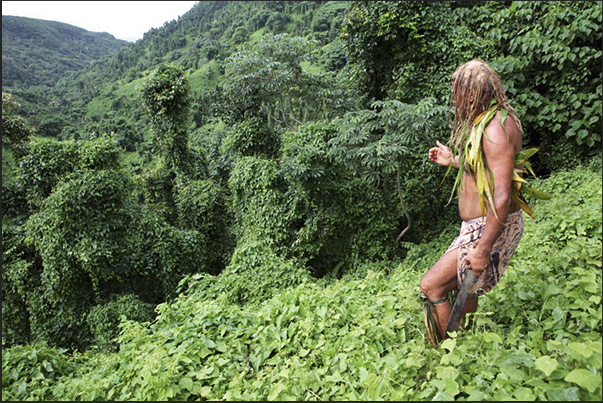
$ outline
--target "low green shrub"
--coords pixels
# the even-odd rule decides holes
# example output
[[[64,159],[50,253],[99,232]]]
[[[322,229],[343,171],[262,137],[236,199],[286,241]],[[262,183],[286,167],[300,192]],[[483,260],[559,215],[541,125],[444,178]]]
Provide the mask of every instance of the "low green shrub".
[[[124,319],[141,322],[150,322],[155,318],[154,305],[140,300],[136,295],[130,294],[123,294],[111,299],[104,303],[96,305],[90,310],[87,316],[87,322],[95,343],[98,347],[113,350],[115,346],[115,340],[119,334],[119,323]]]
[[[47,400],[51,401],[59,398],[64,392],[64,381],[70,377],[81,363],[78,359],[66,354],[67,350],[48,347],[45,343],[29,345],[19,345],[2,351],[2,401]]]
[[[214,300],[224,294],[227,301],[234,304],[243,305],[254,305],[266,301],[282,290],[294,287],[303,282],[312,280],[307,269],[293,260],[287,260],[278,256],[270,246],[258,241],[244,241],[235,249],[230,263],[219,276],[214,276],[202,274],[194,274],[181,283],[180,287],[188,287],[187,295],[192,295],[203,300]]]

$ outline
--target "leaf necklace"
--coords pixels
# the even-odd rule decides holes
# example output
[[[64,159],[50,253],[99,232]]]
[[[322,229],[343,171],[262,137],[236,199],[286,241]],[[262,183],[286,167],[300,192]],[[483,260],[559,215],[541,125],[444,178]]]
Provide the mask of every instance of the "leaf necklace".
[[[485,216],[486,201],[490,206],[498,220],[498,216],[494,204],[493,195],[494,178],[492,172],[486,163],[482,147],[483,137],[489,138],[485,135],[485,129],[495,116],[499,109],[501,113],[500,121],[503,129],[507,135],[507,141],[509,138],[504,123],[508,115],[508,111],[498,104],[497,100],[493,98],[488,109],[476,118],[470,133],[466,137],[464,144],[464,151],[459,154],[459,170],[452,191],[449,203],[452,199],[455,190],[459,191],[462,187],[462,179],[466,164],[477,189],[482,217]],[[534,219],[533,213],[522,194],[522,190],[527,194],[538,199],[548,200],[552,196],[532,188],[525,179],[520,176],[521,173],[530,173],[535,176],[528,158],[537,152],[537,148],[533,147],[521,151],[515,154],[515,166],[520,168],[514,168],[512,180],[512,200],[522,209]],[[446,172],[444,178],[448,175],[452,167],[452,162]],[[456,150],[453,150],[452,161],[456,156]]]

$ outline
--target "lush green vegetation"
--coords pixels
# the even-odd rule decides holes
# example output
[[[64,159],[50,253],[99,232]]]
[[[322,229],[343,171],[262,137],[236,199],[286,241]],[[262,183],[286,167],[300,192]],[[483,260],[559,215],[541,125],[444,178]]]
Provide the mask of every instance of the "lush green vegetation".
[[[2,15],[2,91],[18,96],[21,107],[20,113],[28,118],[30,122],[40,134],[54,137],[58,136],[65,121],[57,112],[57,99],[51,96],[52,89],[59,80],[84,69],[91,63],[111,54],[128,44],[128,42],[116,39],[111,34],[90,32],[78,27],[54,21],[48,21],[30,18]]]
[[[228,276],[210,284],[202,274],[191,275],[180,283],[177,299],[157,307],[158,317],[151,323],[122,321],[118,352],[92,351],[70,354],[40,343],[3,350],[3,400],[84,400],[288,400],[429,400],[433,399],[524,400],[601,400],[601,158],[588,166],[557,173],[537,185],[553,195],[553,200],[534,204],[535,219],[526,219],[526,232],[509,269],[496,289],[483,299],[473,328],[445,341],[436,351],[425,340],[417,287],[422,274],[447,247],[458,227],[450,226],[431,242],[412,247],[403,262],[365,265],[366,277],[355,279],[346,277],[335,281],[313,280],[300,273],[296,286],[277,292],[266,300],[263,292],[277,288],[266,280],[274,269],[291,276],[296,272],[295,266],[268,252],[261,243],[248,247],[248,255],[235,257]]]
[[[31,86],[23,80],[13,95],[3,92],[2,269],[3,400],[163,400],[219,399],[234,400],[418,400],[441,399],[601,400],[601,96],[601,2],[276,2],[199,2],[188,13],[75,73],[65,75],[52,87]],[[447,206],[453,180],[443,180],[445,170],[426,160],[428,148],[449,137],[449,77],[458,65],[473,58],[485,59],[499,72],[524,125],[524,146],[540,148],[531,161],[537,175],[529,183],[554,197],[547,202],[527,198],[536,218],[527,218],[525,235],[503,281],[481,301],[473,329],[453,336],[435,350],[426,345],[418,295],[419,280],[455,237],[460,221],[455,206]]]
[[[413,104],[432,96],[440,106],[448,104],[448,80],[456,66],[476,56],[487,60],[503,77],[513,106],[521,111],[525,128],[526,143],[541,148],[535,157],[538,173],[545,174],[566,163],[574,163],[588,157],[601,143],[601,79],[600,68],[601,2],[425,2],[279,2],[201,2],[178,20],[147,32],[142,40],[121,48],[102,61],[96,61],[79,73],[61,78],[53,89],[42,89],[25,81],[15,85],[22,107],[19,113],[27,118],[39,134],[65,139],[85,137],[88,133],[115,133],[120,146],[130,153],[137,153],[128,159],[141,171],[148,160],[150,120],[143,113],[135,87],[159,64],[174,62],[185,70],[191,86],[191,141],[200,142],[221,124],[215,113],[216,91],[225,72],[228,57],[239,51],[249,52],[264,34],[285,34],[318,41],[318,48],[314,53],[315,65],[302,65],[308,73],[335,72],[356,92],[350,97],[366,108],[375,100],[395,99]]]

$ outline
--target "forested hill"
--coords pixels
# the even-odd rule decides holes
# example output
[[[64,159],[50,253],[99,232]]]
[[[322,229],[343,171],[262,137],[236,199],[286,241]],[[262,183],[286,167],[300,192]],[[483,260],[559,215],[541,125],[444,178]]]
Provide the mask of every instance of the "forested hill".
[[[129,43],[115,38],[110,34],[105,32],[101,33],[93,32],[71,25],[59,22],[30,18],[2,15],[2,85],[3,91],[13,88],[29,89],[36,86],[51,87],[60,79],[70,72],[81,70],[87,66],[93,61],[111,53]]]
[[[4,81],[3,89],[17,96],[21,104],[20,114],[25,116],[39,135],[64,139],[84,136],[88,133],[116,133],[122,146],[128,151],[140,149],[148,129],[148,121],[141,111],[140,95],[135,88],[161,63],[175,63],[186,71],[193,95],[192,116],[193,131],[208,123],[212,116],[212,95],[224,73],[225,59],[238,51],[252,47],[263,35],[284,33],[294,36],[317,40],[320,44],[320,69],[335,71],[342,68],[346,61],[341,41],[337,40],[349,2],[345,1],[252,1],[201,1],[179,18],[165,23],[162,27],[146,32],[141,40],[123,47],[101,61],[91,63],[75,74],[52,80],[56,84],[51,89],[29,88],[23,84],[28,77],[38,75],[37,69],[13,69],[9,72],[3,63],[3,82],[7,73],[14,77],[21,73],[18,86],[16,79],[11,82],[20,89],[7,88]],[[76,58],[59,56],[63,63],[76,63]],[[23,44],[17,52],[27,54],[28,47]],[[5,54],[12,62],[16,66],[16,58],[9,54]],[[51,40],[38,41],[42,46]],[[50,52],[51,48],[44,48],[44,53]],[[3,41],[7,40],[3,30]]]
[[[133,146],[148,129],[140,113],[140,98],[135,89],[160,63],[175,63],[186,71],[193,95],[193,130],[205,124],[213,115],[210,105],[213,100],[212,94],[218,85],[223,74],[227,58],[238,51],[251,48],[265,34],[286,34],[320,41],[322,69],[335,71],[346,64],[342,46],[328,45],[338,38],[349,1],[301,1],[208,1],[200,2],[177,20],[166,22],[162,27],[146,32],[141,40],[118,51],[102,63],[95,63],[76,75],[58,82],[54,89],[53,97],[57,103],[66,106],[59,112],[69,122],[81,122],[75,129],[80,132],[113,132],[129,137],[122,142],[126,149],[133,150]]]
[[[115,133],[121,147],[131,153],[135,166],[153,157],[147,154],[149,122],[141,107],[140,95],[136,90],[160,63],[174,63],[185,71],[192,93],[190,137],[193,143],[215,131],[215,90],[220,87],[229,56],[252,49],[264,35],[285,34],[319,42],[312,71],[334,72],[347,77],[346,84],[355,93],[354,99],[363,101],[392,99],[413,104],[433,96],[439,106],[447,104],[449,93],[447,82],[455,67],[475,56],[488,61],[501,75],[511,101],[522,117],[526,143],[539,147],[537,170],[547,173],[562,164],[588,157],[600,142],[601,34],[601,2],[558,3],[500,2],[368,2],[328,1],[201,1],[179,18],[147,32],[141,40],[120,48],[100,62],[92,62],[82,70],[58,80],[51,73],[66,66],[82,66],[82,55],[49,57],[54,46],[68,45],[51,34],[38,41],[47,66],[36,62],[21,68],[6,41],[11,36],[4,32],[10,26],[3,20],[3,90],[12,93],[22,105],[19,112],[40,135],[65,140],[85,137],[91,133]],[[49,75],[56,84],[51,88],[26,86],[27,80],[48,80]],[[108,49],[111,40],[103,34],[86,33]],[[18,46],[19,55],[35,53],[35,46]],[[20,74],[19,81],[6,79]],[[369,107],[364,101],[358,108]],[[558,145],[559,138],[568,145]],[[78,53],[77,47],[67,46]]]

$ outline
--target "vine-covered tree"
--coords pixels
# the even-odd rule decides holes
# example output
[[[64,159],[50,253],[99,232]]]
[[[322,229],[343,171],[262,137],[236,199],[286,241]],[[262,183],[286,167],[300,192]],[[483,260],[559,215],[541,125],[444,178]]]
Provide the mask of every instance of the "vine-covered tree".
[[[448,104],[450,92],[449,80],[456,67],[474,58],[487,60],[501,76],[511,103],[519,112],[524,128],[524,142],[541,150],[534,156],[536,172],[550,172],[562,166],[590,159],[593,153],[600,153],[602,116],[601,26],[602,20],[601,3],[592,1],[576,2],[424,2],[354,1],[343,27],[341,37],[346,47],[352,80],[358,87],[365,107],[373,100],[395,99],[413,104],[428,96],[435,96],[438,104]]]
[[[492,66],[499,71],[510,98],[518,107],[524,126],[525,140],[541,148],[534,158],[547,172],[590,159],[601,152],[603,81],[601,41],[603,37],[601,2],[592,1],[572,2],[527,2],[517,1],[508,3],[486,3],[483,7],[466,10],[467,20],[478,36],[496,43],[500,50],[500,56],[492,61]]]
[[[145,84],[140,88],[142,95],[143,104],[151,119],[152,131],[153,135],[152,140],[154,148],[169,171],[177,172],[186,174],[190,173],[190,155],[188,147],[188,132],[190,100],[190,91],[188,82],[181,68],[171,64],[162,64],[147,78]]]
[[[11,146],[16,158],[20,158],[27,154],[28,150],[28,143],[34,131],[28,125],[23,117],[17,115],[17,111],[19,104],[11,94],[2,92],[2,140]]]
[[[418,155],[423,155],[434,141],[434,136],[443,131],[446,126],[447,108],[435,104],[433,98],[427,98],[416,105],[405,104],[395,100],[375,102],[370,109],[350,112],[338,120],[339,126],[338,135],[331,142],[332,147],[329,153],[333,158],[342,162],[359,177],[376,187],[382,189],[395,188],[400,202],[400,209],[404,213],[405,223],[395,241],[400,242],[414,224],[410,212],[425,233],[428,227],[437,227],[436,223],[427,211],[434,212],[435,205],[442,206],[441,191],[427,179],[434,176],[433,167],[413,163]],[[420,230],[415,232],[414,237],[405,239],[416,239]],[[405,194],[410,198],[410,203],[406,199]],[[440,219],[444,215],[439,211]]]
[[[227,59],[220,95],[221,112],[234,121],[241,121],[254,116],[263,115],[282,127],[295,131],[301,125],[308,122],[335,116],[335,113],[342,110],[346,104],[344,93],[338,85],[332,73],[313,73],[303,67],[304,63],[310,63],[314,60],[312,52],[317,49],[318,43],[312,40],[281,34],[276,36],[266,35],[251,49],[238,52]]]
[[[438,104],[448,103],[450,77],[457,66],[477,56],[488,60],[495,55],[492,42],[483,38],[478,38],[453,11],[453,7],[474,7],[473,3],[452,2],[408,1],[395,2],[387,1],[353,1],[343,26],[341,37],[345,44],[351,66],[353,81],[360,89],[365,107],[375,100],[397,99],[403,102],[414,104],[427,97],[435,97]]]

